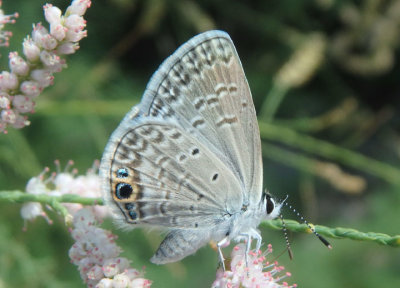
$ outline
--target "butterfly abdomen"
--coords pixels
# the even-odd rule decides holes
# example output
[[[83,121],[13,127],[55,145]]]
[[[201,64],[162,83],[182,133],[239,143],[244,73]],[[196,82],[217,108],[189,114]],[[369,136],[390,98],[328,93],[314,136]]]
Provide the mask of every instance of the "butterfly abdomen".
[[[196,230],[172,230],[166,237],[162,242],[157,250],[155,254],[150,260],[152,262],[156,264],[163,264],[178,261],[195,252],[209,241],[209,236],[207,232]]]

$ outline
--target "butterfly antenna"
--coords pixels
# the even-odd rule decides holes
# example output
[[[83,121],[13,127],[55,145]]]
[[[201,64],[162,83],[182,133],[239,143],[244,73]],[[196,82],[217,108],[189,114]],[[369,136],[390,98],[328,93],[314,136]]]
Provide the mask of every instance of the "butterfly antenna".
[[[279,215],[279,216],[282,222],[283,230],[285,239],[288,252],[290,260],[294,259],[293,258],[293,255],[290,244],[288,237],[288,235],[285,221],[284,220],[282,214]]]
[[[330,249],[332,249],[333,248],[331,244],[322,236],[317,232],[316,232],[314,227],[312,227],[296,209],[286,202],[286,200],[288,197],[287,195],[286,197],[283,201],[282,204],[284,204],[299,217],[304,224],[312,231],[314,235],[318,237],[321,242],[327,247]],[[283,224],[284,229],[286,229],[285,225]],[[283,219],[282,220],[283,222]]]

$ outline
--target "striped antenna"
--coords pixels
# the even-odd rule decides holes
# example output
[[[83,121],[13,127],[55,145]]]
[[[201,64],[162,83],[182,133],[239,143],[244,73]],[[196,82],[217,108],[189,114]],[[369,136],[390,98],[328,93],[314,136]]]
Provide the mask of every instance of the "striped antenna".
[[[308,228],[312,231],[314,235],[318,237],[321,242],[327,247],[330,249],[334,248],[332,246],[325,238],[315,231],[314,227],[312,227],[296,209],[286,202],[286,201],[288,197],[287,195],[286,197],[282,202],[282,204],[284,204],[300,218],[303,223],[307,225]],[[286,239],[287,239],[286,226],[283,221],[282,215],[281,217],[283,225],[284,232],[285,230],[285,235]],[[287,241],[287,246],[288,244],[288,240],[285,241]],[[289,254],[291,253],[289,249]],[[287,247],[290,248],[289,246]]]
[[[293,258],[293,255],[290,244],[288,237],[288,235],[285,221],[284,220],[282,214],[279,215],[279,216],[282,222],[284,235],[289,256],[290,260],[294,259]]]

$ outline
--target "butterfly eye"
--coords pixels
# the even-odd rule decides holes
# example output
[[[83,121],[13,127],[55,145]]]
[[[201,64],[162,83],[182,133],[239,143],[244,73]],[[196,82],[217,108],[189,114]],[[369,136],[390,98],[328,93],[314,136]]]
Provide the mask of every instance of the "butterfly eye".
[[[126,199],[130,197],[133,191],[133,189],[131,185],[126,183],[120,183],[116,185],[116,197],[119,199]]]
[[[270,194],[266,194],[266,210],[267,214],[271,214],[275,207],[275,205],[274,201],[271,196]]]

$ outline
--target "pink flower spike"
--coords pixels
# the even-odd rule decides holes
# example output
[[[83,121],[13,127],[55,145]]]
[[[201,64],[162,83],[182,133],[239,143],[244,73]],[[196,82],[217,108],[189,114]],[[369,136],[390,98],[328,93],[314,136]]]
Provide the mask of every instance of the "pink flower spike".
[[[27,36],[23,42],[23,55],[19,56],[16,51],[9,54],[9,66],[10,72],[6,71],[0,72],[0,92],[4,92],[0,97],[0,132],[6,133],[6,129],[10,124],[15,128],[21,128],[30,124],[25,113],[33,113],[34,102],[22,100],[25,98],[17,97],[15,101],[11,101],[13,96],[22,94],[31,98],[38,96],[46,86],[47,87],[53,83],[53,73],[59,72],[66,67],[66,60],[62,57],[68,54],[72,54],[79,49],[79,45],[78,41],[87,36],[87,32],[84,30],[86,26],[86,20],[82,17],[88,7],[90,7],[91,1],[85,0],[77,0],[72,2],[64,16],[60,9],[50,4],[43,6],[45,19],[49,24],[49,29],[40,23],[33,25],[31,37]],[[11,15],[5,15],[0,8],[0,46],[8,45],[8,40],[11,35],[9,31],[1,31],[5,24],[15,22],[14,18],[18,16],[17,14]]]
[[[70,232],[76,242],[69,251],[69,255],[72,263],[77,265],[83,279],[89,287],[150,287],[151,281],[141,278],[142,274],[135,269],[129,268],[129,260],[118,256],[122,250],[113,241],[115,236],[108,231],[100,228],[95,225],[94,216],[88,209],[81,209],[74,215],[74,229]]]

